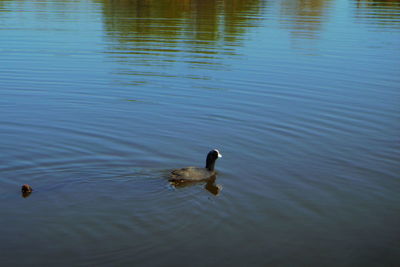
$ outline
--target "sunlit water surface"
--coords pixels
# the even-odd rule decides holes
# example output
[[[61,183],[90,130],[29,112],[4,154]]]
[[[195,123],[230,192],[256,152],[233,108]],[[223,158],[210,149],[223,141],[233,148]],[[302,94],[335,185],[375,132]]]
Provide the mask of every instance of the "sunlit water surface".
[[[0,0],[0,261],[3,266],[230,266],[394,266],[400,264],[400,7],[399,1],[295,0],[268,1],[256,0],[120,0],[42,1]],[[169,171],[176,167],[204,164],[207,151],[217,147],[224,156],[216,163],[219,174],[215,182],[193,184],[180,188],[172,187],[167,180]],[[27,198],[21,197],[20,185],[30,183],[35,191]]]

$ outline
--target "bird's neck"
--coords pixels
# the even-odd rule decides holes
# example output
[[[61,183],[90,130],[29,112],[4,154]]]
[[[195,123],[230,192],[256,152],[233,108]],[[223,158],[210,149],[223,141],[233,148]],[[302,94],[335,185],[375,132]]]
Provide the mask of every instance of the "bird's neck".
[[[210,171],[214,171],[215,163],[215,159],[214,161],[210,160],[207,160],[206,165],[206,169]]]

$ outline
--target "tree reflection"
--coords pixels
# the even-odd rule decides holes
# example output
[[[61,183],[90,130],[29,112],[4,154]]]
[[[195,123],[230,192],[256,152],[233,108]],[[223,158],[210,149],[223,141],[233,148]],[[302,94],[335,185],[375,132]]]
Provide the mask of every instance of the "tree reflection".
[[[377,25],[383,26],[396,27],[396,28],[400,27],[400,0],[388,0],[384,1],[380,0],[357,0],[356,5],[357,9],[355,14],[356,18],[362,21],[377,23]]]
[[[177,52],[185,52],[198,54],[194,58],[192,63],[204,63],[203,59],[221,53],[235,53],[231,46],[239,45],[247,28],[256,25],[259,20],[255,16],[261,12],[263,0],[142,0],[94,0],[102,5],[104,24],[107,36],[113,40],[114,44],[119,44],[112,49],[129,51],[135,54],[157,55],[164,57],[164,61],[174,61]],[[206,60],[206,64],[213,63]]]
[[[282,4],[282,8],[283,20],[281,21],[283,25],[291,30],[292,34],[296,36],[296,39],[314,39],[318,37],[318,34],[321,30],[322,24],[326,21],[327,17],[327,11],[330,5],[331,0],[285,0]]]

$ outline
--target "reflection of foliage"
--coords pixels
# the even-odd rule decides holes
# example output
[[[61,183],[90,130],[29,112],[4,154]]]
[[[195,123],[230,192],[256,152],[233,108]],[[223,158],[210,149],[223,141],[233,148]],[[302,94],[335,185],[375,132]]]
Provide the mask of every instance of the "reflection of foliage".
[[[282,11],[285,16],[291,18],[288,20],[284,20],[282,23],[286,26],[292,30],[293,34],[297,35],[303,38],[314,38],[314,35],[319,31],[324,20],[326,20],[326,11],[328,8],[331,0],[299,0],[295,1],[291,0],[285,0],[282,5]]]
[[[178,37],[186,36],[199,41],[219,41],[228,36],[231,38],[240,37],[245,28],[254,24],[254,19],[245,14],[258,12],[263,0],[162,0],[96,0],[96,2],[102,3],[105,17],[105,24],[108,33],[116,37],[132,36],[133,33],[135,36],[165,38],[172,39]]]
[[[4,9],[4,7],[3,7],[6,3],[6,1],[4,0],[0,0],[0,12],[4,12],[8,10]]]
[[[146,67],[140,71],[128,69],[122,71],[138,78],[132,84],[139,85],[144,84],[143,77],[171,77],[163,67],[182,64],[187,64],[192,68],[215,70],[222,67],[221,55],[230,55],[235,54],[235,46],[240,45],[244,34],[248,28],[258,25],[260,14],[265,0],[91,0],[102,5],[103,23],[107,37],[112,40],[108,52],[115,59],[125,64]],[[158,68],[149,68],[155,66]]]
[[[358,0],[357,3],[356,18],[361,20],[365,20],[371,22],[371,18],[374,19],[377,24],[381,26],[400,27],[400,0],[384,0],[386,1],[378,0]]]
[[[224,26],[226,34],[225,39],[229,41],[234,35],[234,33],[238,33],[244,31],[244,27],[238,27],[241,23],[247,27],[256,26],[256,22],[254,18],[261,13],[260,8],[264,3],[259,0],[250,0],[246,1],[240,0],[232,0],[230,1],[224,1],[225,19]],[[238,11],[245,11],[243,12],[236,12]],[[249,18],[252,17],[252,19]]]

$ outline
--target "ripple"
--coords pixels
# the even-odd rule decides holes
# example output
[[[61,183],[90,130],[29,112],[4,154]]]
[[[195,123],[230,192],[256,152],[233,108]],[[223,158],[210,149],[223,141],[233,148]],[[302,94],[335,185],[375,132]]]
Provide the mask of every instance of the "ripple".
[[[364,265],[385,252],[383,265],[393,265],[390,259],[396,259],[394,236],[398,233],[399,118],[398,19],[395,15],[399,5],[393,2],[295,1],[147,1],[44,1],[39,2],[19,1],[0,1],[0,31],[4,37],[0,45],[0,108],[0,169],[1,229],[8,229],[2,235],[2,262],[6,265],[24,264],[45,265],[62,262],[67,265],[163,265],[167,263],[214,265],[293,265],[293,258],[303,265],[325,265],[332,258],[354,265]],[[218,179],[214,182],[224,189],[215,196],[207,183],[197,183],[184,187],[173,187],[167,180],[170,169],[186,166],[203,166],[206,152],[212,148],[219,148],[224,156],[218,163]],[[27,198],[21,198],[20,185],[30,183],[35,191]],[[360,257],[367,251],[370,258]],[[347,251],[360,251],[356,256]]]

